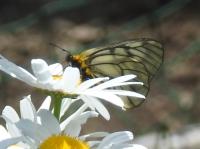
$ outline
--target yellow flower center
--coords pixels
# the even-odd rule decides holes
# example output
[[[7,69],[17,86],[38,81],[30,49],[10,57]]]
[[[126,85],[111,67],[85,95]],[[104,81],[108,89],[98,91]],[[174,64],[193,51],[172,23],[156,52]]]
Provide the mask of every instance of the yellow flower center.
[[[10,148],[8,149],[23,149],[23,148],[17,145],[13,145],[8,147]]]
[[[61,135],[54,135],[52,136],[47,139],[40,145],[39,149],[89,149],[89,145],[85,142],[82,141],[78,139],[67,136]]]
[[[52,78],[53,76],[53,80],[61,80],[62,78],[62,76],[60,75],[53,75]]]

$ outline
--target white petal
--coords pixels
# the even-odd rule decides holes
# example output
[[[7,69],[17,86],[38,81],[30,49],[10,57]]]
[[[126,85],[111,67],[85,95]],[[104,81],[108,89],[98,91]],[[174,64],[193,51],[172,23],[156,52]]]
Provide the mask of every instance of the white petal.
[[[98,147],[97,149],[100,149],[104,147],[104,146],[108,146],[109,148],[109,144],[111,146],[114,144],[119,144],[133,140],[133,134],[131,132],[127,131],[124,131],[120,132],[116,132],[109,135],[104,138],[101,143]]]
[[[62,101],[60,113],[60,118],[63,116],[68,109],[71,104],[72,104],[73,100],[70,98],[64,98]]]
[[[63,73],[63,66],[59,63],[54,63],[56,64],[49,65],[49,68],[51,75],[62,75]]]
[[[108,92],[113,94],[125,96],[130,96],[140,98],[145,98],[145,96],[136,92],[123,90],[104,90],[104,92]]]
[[[86,135],[85,135],[78,137],[82,140],[90,139],[95,138],[101,138],[106,136],[110,133],[106,132],[93,132],[95,133],[90,133]]]
[[[112,145],[109,149],[135,149],[133,145],[134,144],[116,144]]]
[[[121,82],[119,83],[106,84],[106,85],[101,84],[92,88],[93,89],[98,90],[102,90],[108,88],[116,87],[120,86],[135,85],[143,85],[143,83],[141,82]]]
[[[95,117],[99,116],[97,115],[99,114],[94,111],[87,111],[78,116],[68,124],[65,128],[65,134],[75,137],[78,137],[80,133],[81,129],[81,125],[85,124],[87,122],[88,118]]]
[[[92,110],[94,108],[107,120],[111,119],[110,118],[110,115],[108,111],[102,103],[97,99],[92,97],[86,96],[81,96],[81,97],[85,103],[90,105],[91,108],[92,106]]]
[[[9,132],[12,137],[17,137],[22,136],[21,132],[20,131],[16,126],[15,124],[10,123],[6,123],[6,126]]]
[[[33,123],[32,121],[25,119],[27,120],[21,119],[20,121],[16,123],[17,127],[21,130],[22,134],[25,134],[23,135],[28,136],[34,140],[34,141],[39,142],[45,139],[49,136],[51,135],[49,131],[44,127],[36,123]]]
[[[8,106],[7,106],[3,109],[2,114],[3,118],[4,116],[8,118],[14,123],[20,120],[20,119],[17,113],[12,107]]]
[[[32,86],[35,86],[36,84],[36,78],[30,73],[24,69],[20,67],[9,61],[1,55],[0,56],[0,70],[1,70],[7,73],[13,77],[18,79]]]
[[[77,115],[78,116],[84,111],[88,108],[86,104],[83,104],[80,108],[71,115],[60,124],[61,131],[65,129],[64,128],[73,120],[76,119]]]
[[[2,115],[2,117],[6,122],[6,127],[8,131],[12,137],[16,137],[21,136],[21,132],[19,130],[16,126],[15,123],[19,121],[15,119],[14,121],[12,118],[13,117],[7,117],[6,115]]]
[[[49,110],[50,109],[51,101],[51,97],[49,96],[47,96],[39,108],[38,111],[42,109],[46,109]]]
[[[115,86],[115,84],[118,84],[132,79],[136,77],[135,75],[124,75],[126,76],[121,76],[108,81],[99,85],[93,88],[97,89],[95,88],[102,89],[107,88]]]
[[[84,104],[85,102],[87,106],[93,111],[95,111],[95,106],[94,106],[92,101],[91,103],[91,98],[88,98],[88,96],[82,95],[81,94],[78,98],[82,100],[83,100]]]
[[[16,146],[9,147],[9,146],[14,145],[21,141],[22,141],[22,137],[15,137],[17,138],[12,138],[1,141],[0,144],[1,149],[24,149],[18,146],[14,147]]]
[[[87,90],[83,92],[78,93],[83,95],[96,97],[107,101],[115,105],[120,107],[124,107],[124,104],[121,98],[116,95],[115,95],[111,93],[102,91],[98,91],[90,89]]]
[[[138,144],[133,144],[133,148],[131,149],[148,149],[146,147]]]
[[[114,145],[110,148],[113,149],[148,149],[146,147],[141,145],[135,144],[116,144],[118,145]]]
[[[80,81],[80,73],[78,68],[71,67],[67,67],[64,72],[63,75],[63,79],[60,81],[62,81],[61,84],[62,82],[62,87],[65,91],[69,93],[70,92],[74,91],[77,86],[79,85]]]
[[[35,121],[36,123],[36,117],[37,113],[36,115],[36,110],[34,106],[31,101],[30,95],[24,98],[25,99],[20,100],[20,109],[21,117],[24,119],[28,119],[32,121]]]
[[[31,62],[31,64],[33,72],[37,79],[37,81],[43,84],[47,84],[52,81],[52,76],[49,70],[48,64],[43,60],[41,59],[33,59]]]
[[[12,137],[10,135],[5,128],[1,125],[0,126],[0,141],[2,141],[2,140]]]
[[[41,125],[47,129],[51,134],[57,134],[61,132],[59,123],[55,117],[54,117],[50,111],[43,109],[42,109],[38,112],[38,116],[42,119],[40,119],[41,121]]]
[[[85,81],[79,85],[79,88],[78,86],[77,91],[80,90],[82,91],[83,90],[90,88],[92,86],[93,86],[98,83],[102,81],[110,79],[107,77],[103,78],[96,78]]]
[[[81,129],[81,125],[80,124],[73,121],[71,121],[66,127],[64,131],[64,133],[70,136],[76,137],[79,136]]]
[[[92,100],[94,105],[95,105],[96,110],[107,120],[110,120],[110,115],[107,109],[106,108],[98,99],[94,98]]]
[[[87,142],[91,149],[94,149],[92,148],[96,149],[96,148],[100,143],[102,141],[87,141]]]
[[[97,112],[93,111],[87,111],[82,113],[80,113],[82,114],[75,119],[77,120],[73,120],[77,122],[78,122],[82,124],[86,123],[89,118],[98,117],[99,114]]]

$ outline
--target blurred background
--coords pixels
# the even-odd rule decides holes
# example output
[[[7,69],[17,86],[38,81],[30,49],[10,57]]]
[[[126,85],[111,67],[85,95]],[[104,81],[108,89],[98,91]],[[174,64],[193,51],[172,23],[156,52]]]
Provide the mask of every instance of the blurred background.
[[[42,58],[51,63],[64,61],[65,53],[49,44],[51,41],[63,48],[75,53],[85,49],[105,45],[111,43],[130,39],[146,37],[152,38],[161,41],[165,48],[165,54],[164,63],[159,73],[153,80],[149,94],[145,103],[133,110],[124,111],[108,104],[106,106],[111,113],[111,121],[93,119],[84,127],[83,132],[104,131],[112,131],[131,130],[135,135],[135,141],[154,149],[193,148],[200,149],[200,133],[199,124],[200,120],[199,116],[200,110],[200,1],[196,0],[128,0],[124,1],[120,0],[18,0],[9,0],[5,1],[0,1],[0,53],[7,58],[17,64],[31,71],[30,64],[31,58]],[[19,100],[30,93],[35,104],[39,106],[44,97],[37,94],[27,85],[1,72],[0,75],[0,110],[2,111],[5,105],[10,105],[17,109],[19,108]],[[176,141],[172,140],[175,136]]]

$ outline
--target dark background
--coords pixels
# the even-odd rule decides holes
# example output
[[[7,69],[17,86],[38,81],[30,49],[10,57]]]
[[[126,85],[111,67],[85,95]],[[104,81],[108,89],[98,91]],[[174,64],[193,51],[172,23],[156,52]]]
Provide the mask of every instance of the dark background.
[[[136,0],[138,1],[128,0],[125,1],[119,0],[40,0],[9,0],[5,1],[0,1],[0,53],[17,64],[29,70],[30,70],[30,60],[33,58],[43,58],[50,63],[58,61],[63,62],[65,54],[56,48],[49,45],[50,41],[58,45],[73,52],[81,51],[88,48],[105,45],[109,43],[136,38],[146,37],[153,38],[162,42],[165,48],[165,55],[164,64],[159,73],[152,82],[151,89],[146,101],[143,105],[136,109],[124,112],[108,104],[107,106],[111,112],[111,121],[107,122],[99,119],[92,120],[85,126],[84,131],[88,132],[104,130],[109,131],[130,130],[137,134],[141,134],[154,131],[161,132],[174,132],[184,127],[189,124],[194,124],[199,123],[200,101],[200,19],[200,1],[196,0]],[[1,72],[0,75],[0,109],[2,110],[5,105],[11,105],[18,109],[19,101],[24,96],[32,93],[34,104],[39,105],[42,101],[43,97],[38,95],[27,85]]]

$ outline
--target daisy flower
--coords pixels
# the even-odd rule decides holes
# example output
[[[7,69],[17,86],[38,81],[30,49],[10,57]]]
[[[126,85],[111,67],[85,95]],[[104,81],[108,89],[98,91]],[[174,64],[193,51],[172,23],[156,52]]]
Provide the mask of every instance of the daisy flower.
[[[7,149],[7,146],[8,148],[8,149],[22,149],[26,148],[28,149],[26,144],[22,143],[22,140],[26,140],[26,138],[24,137],[16,126],[16,125],[14,124],[20,120],[20,118],[16,111],[11,107],[9,106],[7,106],[3,109],[1,117],[6,121],[6,128],[0,125],[0,145],[2,149],[4,148]],[[27,95],[24,99],[20,100],[20,107],[21,119],[28,119],[32,121],[37,122],[37,114],[36,110],[31,101],[30,94],[28,97]],[[38,110],[38,111],[41,109],[49,109],[51,100],[50,97],[47,97],[42,104]],[[13,145],[9,147],[8,146],[8,144],[12,144]]]
[[[67,67],[63,69],[62,65],[58,63],[50,65],[47,64],[44,60],[40,59],[32,59],[31,63],[33,74],[30,73],[24,69],[7,60],[7,59],[0,55],[0,70],[1,70],[18,79],[34,87],[47,91],[56,102],[54,102],[54,115],[58,118],[59,116],[61,104],[63,98],[74,98],[83,100],[92,110],[96,109],[100,114],[104,116],[104,118],[109,119],[108,115],[106,117],[104,113],[108,113],[103,104],[97,99],[101,99],[108,102],[109,102],[115,105],[124,109],[127,105],[127,101],[120,97],[123,96],[135,97],[139,100],[144,100],[145,96],[133,91],[129,91],[117,89],[110,89],[127,85],[143,85],[143,82],[136,82],[132,80],[137,77],[134,75],[127,75],[119,77],[109,80],[109,77],[100,78],[96,78],[85,81],[81,83],[81,76],[78,68],[71,67]]]
[[[41,144],[40,140],[32,138],[26,134],[26,129],[29,129],[32,133],[40,139],[44,137],[45,138],[51,135],[55,135],[60,134],[62,137],[62,133],[66,133],[69,135],[75,135],[79,134],[81,129],[81,125],[85,123],[89,117],[97,117],[99,114],[94,111],[85,111],[87,108],[86,103],[79,108],[66,119],[59,124],[59,122],[52,114],[49,110],[50,104],[50,97],[47,97],[43,103],[37,111],[31,101],[30,95],[21,100],[20,103],[20,107],[21,119],[15,110],[11,106],[7,106],[3,109],[1,117],[6,121],[6,126],[7,130],[1,128],[3,133],[0,133],[0,145],[1,149],[7,149],[7,147],[17,147],[25,149],[38,149],[38,144]],[[66,102],[62,104],[65,105],[62,109],[60,114],[62,117],[73,102],[68,102],[71,100],[66,100]],[[6,136],[1,136],[2,134],[6,134]],[[15,148],[10,148],[13,149]]]
[[[24,139],[20,140],[22,142],[31,149],[48,149],[52,148],[61,149],[68,149],[72,148],[77,149],[147,149],[141,145],[133,144],[132,142],[133,138],[133,134],[131,132],[127,131],[115,132],[110,134],[106,132],[97,132],[89,134],[84,135],[80,136],[81,125],[85,123],[88,118],[98,116],[97,112],[92,111],[80,112],[81,110],[76,111],[72,118],[68,118],[59,124],[58,120],[54,116],[50,111],[44,109],[39,111],[38,116],[40,123],[36,123],[28,119],[21,119],[16,123],[16,126],[20,131]],[[6,144],[8,148],[8,146],[13,145],[12,142]],[[0,146],[3,145],[5,146],[4,142],[0,142]]]
[[[70,93],[80,82],[80,74],[78,69],[77,68],[67,67],[63,72],[63,68],[61,64],[57,63],[50,65],[47,64],[44,60],[40,59],[32,59],[31,61],[31,65],[33,73],[34,74],[32,74],[23,68],[11,62],[1,55],[0,56],[0,70],[1,70],[7,73],[13,77],[18,79],[26,83],[31,86],[36,88],[41,89],[52,91],[57,91],[68,92]]]

